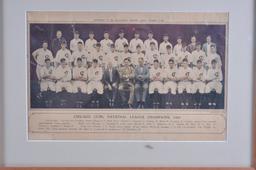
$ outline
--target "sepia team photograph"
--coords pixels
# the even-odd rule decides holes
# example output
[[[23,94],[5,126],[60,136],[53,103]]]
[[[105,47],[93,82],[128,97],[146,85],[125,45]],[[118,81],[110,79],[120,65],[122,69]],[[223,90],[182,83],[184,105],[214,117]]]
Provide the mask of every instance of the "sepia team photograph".
[[[70,24],[50,23],[31,23],[29,27],[29,43],[30,95],[31,108],[61,108],[116,109],[225,109],[225,78],[226,46],[226,26],[214,24],[209,25],[205,24],[116,24],[74,23]]]

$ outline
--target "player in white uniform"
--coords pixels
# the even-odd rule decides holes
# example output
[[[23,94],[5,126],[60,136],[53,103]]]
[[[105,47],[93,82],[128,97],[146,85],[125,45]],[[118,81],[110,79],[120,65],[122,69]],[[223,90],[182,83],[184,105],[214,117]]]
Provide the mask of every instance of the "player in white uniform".
[[[154,64],[152,68],[149,70],[150,74],[149,92],[150,95],[154,94],[153,95],[153,108],[159,108],[159,106],[161,102],[160,98],[160,94],[163,94],[164,92],[163,81],[164,77],[164,73],[162,69],[161,70],[159,62],[158,60],[154,60]]]
[[[158,43],[153,37],[153,32],[149,32],[148,35],[148,39],[144,41],[145,52],[146,51],[147,51],[151,49],[151,47],[150,43],[153,42],[154,42],[155,46],[155,49],[158,50]]]
[[[62,92],[64,90],[70,93],[72,93],[72,88],[71,81],[72,75],[70,66],[67,63],[65,58],[61,58],[60,60],[60,64],[56,69],[54,72],[55,77],[57,81],[56,86],[56,92]]]
[[[207,55],[207,62],[206,67],[209,68],[210,68],[212,64],[211,65],[212,60],[216,60],[217,64],[218,69],[219,68],[223,65],[222,64],[221,58],[219,54],[217,54],[216,47],[216,45],[211,45],[211,51],[209,55],[208,57]]]
[[[105,55],[103,51],[101,49],[101,45],[102,44],[98,43],[96,45],[95,51],[92,53],[90,55],[91,60],[97,59],[96,60],[98,61],[98,65],[101,67],[105,66],[104,65],[104,62],[103,61],[105,57]]]
[[[223,82],[223,76],[222,72],[221,67],[218,67],[218,64],[216,60],[212,60],[211,65],[212,65],[207,72],[206,81],[207,82],[206,86],[205,91],[208,95],[208,106],[211,107],[215,108],[217,104],[216,101],[216,97],[217,95],[221,95],[223,87],[222,80]]]
[[[123,61],[119,58],[121,58],[119,53],[115,51],[115,46],[113,43],[111,46],[111,52],[108,53],[105,57],[105,65],[110,62],[111,62],[111,64],[113,67],[118,69],[120,65],[122,62]]]
[[[161,64],[162,63],[159,52],[156,48],[156,46],[155,42],[150,42],[150,48],[146,50],[146,56],[145,54],[146,60],[146,64],[150,64],[148,65],[153,66],[154,62],[154,60],[158,60]]]
[[[173,50],[173,47],[171,43],[169,41],[169,37],[166,33],[163,37],[163,41],[164,42],[160,43],[159,47],[159,51],[161,55],[167,54],[167,48],[165,47],[170,46],[171,48],[171,54]]]
[[[136,53],[137,50],[136,49],[139,44],[143,52],[144,48],[144,46],[143,42],[140,38],[140,34],[137,32],[135,32],[134,37],[130,42],[129,47],[129,51],[130,49],[131,53]]]
[[[88,78],[87,72],[87,68],[83,65],[83,61],[82,58],[77,58],[76,60],[77,66],[73,67],[73,82],[72,80],[73,93],[77,93],[79,92],[86,93],[87,91],[87,86],[86,82]]]
[[[74,37],[70,42],[70,49],[72,53],[76,51],[77,49],[78,51],[78,42],[81,42],[83,46],[84,44],[83,40],[79,38],[79,34],[80,35],[78,31],[75,31],[74,33]]]
[[[196,50],[192,52],[193,61],[193,65],[195,66],[197,65],[197,61],[199,60],[203,61],[202,62],[204,66],[206,64],[205,59],[206,61],[206,56],[204,51],[201,50],[201,45],[198,41],[196,45]]]
[[[119,33],[119,37],[120,38],[116,39],[115,44],[115,48],[118,53],[123,53],[124,51],[124,45],[127,44],[128,44],[128,40],[125,38],[124,37],[124,32],[122,29]]]
[[[133,67],[136,67],[138,64],[138,60],[139,58],[143,58],[146,64],[147,62],[147,61],[143,52],[142,53],[142,49],[140,45],[137,45],[136,49],[136,53],[133,53],[131,57],[131,63]]]
[[[165,102],[166,108],[171,108],[176,100],[177,86],[177,80],[178,82],[177,74],[178,70],[176,65],[175,64],[175,60],[172,58],[170,58],[168,62],[168,67],[167,65],[164,71],[165,75],[164,82],[164,93],[166,94],[166,98]]]
[[[55,92],[56,90],[55,81],[53,73],[54,73],[54,68],[51,64],[51,60],[48,58],[46,58],[45,61],[46,64],[45,64],[40,71],[40,78],[41,76],[40,85],[40,90],[41,92],[50,91]]]
[[[175,61],[175,58],[172,52],[172,47],[169,45],[167,45],[166,48],[167,53],[163,54],[162,52],[161,57],[161,64],[162,68],[167,68],[169,64],[169,60],[172,59]]]
[[[109,32],[105,31],[104,34],[104,39],[100,41],[101,47],[102,50],[105,55],[110,52],[110,47],[112,43],[113,45],[113,42],[110,38]]]
[[[82,59],[82,65],[87,67],[87,61],[90,62],[91,62],[91,59],[89,57],[87,52],[85,51],[84,46],[82,42],[78,42],[78,49],[72,53],[72,61],[74,61],[74,66],[78,65],[77,64],[77,59],[80,58]]]
[[[199,59],[197,62],[197,63],[196,67],[193,67],[193,82],[191,90],[191,92],[193,95],[194,107],[196,108],[200,108],[202,104],[203,95],[205,92],[205,87],[206,71],[204,67],[203,68],[203,64],[202,60]]]
[[[89,82],[87,88],[87,92],[92,95],[92,102],[91,100],[92,107],[96,107],[95,106],[98,108],[99,107],[100,97],[103,93],[103,85],[102,81],[103,75],[103,71],[101,67],[99,67],[97,59],[94,59],[92,65],[93,66],[88,69],[88,78]]]
[[[188,53],[187,47],[185,43],[182,44],[182,49],[181,53],[179,53],[178,57],[177,55],[175,59],[179,66],[182,64],[183,60],[183,59],[187,59],[188,61],[189,66],[192,66],[193,62],[193,57],[189,51]]]
[[[120,53],[119,57],[120,55],[121,65],[122,67],[124,63],[123,62],[125,58],[128,58],[130,62],[131,61],[132,55],[129,51],[129,46],[130,45],[126,44],[124,46],[124,52],[122,53]]]
[[[181,101],[180,103],[182,108],[185,108],[189,106],[190,97],[192,84],[193,77],[193,73],[192,69],[188,66],[188,61],[187,59],[183,59],[183,63],[182,64],[179,68],[178,70],[178,74],[177,76],[179,80],[178,87],[178,93],[179,93],[181,98],[180,101]]]
[[[182,51],[182,39],[183,38],[179,37],[177,39],[177,44],[174,46],[173,51],[173,52],[175,56],[179,56],[179,55]]]
[[[66,47],[67,45],[66,41],[62,41],[61,45],[61,49],[57,52],[55,60],[56,66],[59,66],[60,62],[61,59],[63,58],[67,59],[64,61],[67,62],[70,67],[71,65],[71,64],[73,61],[72,56],[70,50],[69,51]]]
[[[43,42],[42,46],[43,47],[36,50],[32,53],[32,55],[37,64],[36,69],[36,73],[38,80],[41,80],[40,74],[40,70],[45,66],[45,59],[49,58],[51,63],[52,61],[53,63],[53,56],[51,51],[49,50],[48,49],[48,44],[47,42]]]
[[[85,49],[88,53],[89,55],[94,52],[96,47],[97,42],[98,41],[94,39],[94,34],[91,30],[89,33],[89,40],[88,38],[85,42]]]

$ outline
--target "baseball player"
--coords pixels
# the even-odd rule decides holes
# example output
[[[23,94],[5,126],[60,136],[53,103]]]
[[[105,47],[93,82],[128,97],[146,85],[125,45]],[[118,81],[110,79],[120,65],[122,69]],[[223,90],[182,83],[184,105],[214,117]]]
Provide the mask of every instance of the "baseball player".
[[[102,50],[105,55],[110,52],[110,47],[112,43],[113,45],[113,42],[110,38],[109,32],[107,31],[105,31],[104,34],[104,39],[100,41],[101,47]]]
[[[46,64],[42,68],[40,71],[40,78],[41,76],[40,83],[40,90],[41,92],[50,91],[55,92],[56,90],[55,81],[53,73],[54,73],[54,68],[51,64],[51,60],[48,58],[46,58],[45,61]]]
[[[77,49],[78,51],[78,42],[82,43],[83,46],[84,44],[83,40],[79,38],[80,35],[78,31],[75,31],[74,33],[74,37],[70,42],[70,49],[72,53],[76,51]]]
[[[192,52],[193,61],[193,65],[196,66],[197,65],[197,61],[200,60],[201,60],[204,65],[205,63],[205,61],[206,57],[205,52],[201,50],[201,45],[198,41],[196,45],[196,50]]]
[[[168,62],[168,67],[166,67],[164,73],[165,73],[164,84],[164,94],[166,94],[166,108],[171,108],[176,100],[175,99],[177,98],[175,98],[177,90],[177,82],[178,80],[177,76],[178,70],[176,65],[174,59],[170,58]],[[173,100],[170,99],[172,98]]]
[[[54,73],[55,77],[57,81],[56,86],[56,90],[57,94],[59,92],[65,91],[64,90],[70,93],[72,93],[72,89],[71,80],[72,76],[71,69],[67,62],[66,63],[66,58],[61,58],[60,60],[60,64],[56,69]]]
[[[161,102],[160,99],[161,99],[160,94],[163,94],[164,92],[163,82],[164,74],[163,70],[160,67],[159,61],[158,60],[154,60],[154,63],[152,68],[150,68],[150,77],[149,90],[149,94],[152,95],[153,95],[153,108],[159,108]]]
[[[160,60],[160,56],[159,52],[156,48],[156,46],[155,42],[151,41],[153,42],[150,42],[150,48],[146,50],[146,56],[145,54],[146,60],[146,64],[149,64],[151,67],[154,63],[154,60],[158,60],[158,61]]]
[[[197,42],[195,41],[197,41],[196,36],[193,35],[191,38],[191,42],[188,46],[188,49],[187,50],[191,53],[196,50],[196,46]]]
[[[148,39],[144,41],[145,52],[146,51],[147,51],[151,49],[151,44],[150,46],[151,42],[154,42],[155,46],[155,49],[158,50],[158,43],[153,37],[153,32],[150,31],[148,34]]]
[[[189,105],[190,97],[192,97],[188,94],[191,94],[191,89],[193,77],[193,71],[188,65],[188,61],[185,57],[185,60],[184,58],[181,66],[180,66],[178,70],[178,74],[177,76],[179,81],[178,86],[178,93],[180,94],[181,100],[180,98],[181,103],[180,103],[182,108],[187,108]]]
[[[176,64],[177,62],[179,66],[182,64],[184,58],[185,60],[185,57],[188,61],[188,64],[191,65],[192,65],[193,61],[193,58],[190,52],[187,51],[187,47],[185,43],[182,44],[182,49],[180,50],[182,50],[179,54],[179,55],[175,57]]]
[[[88,38],[85,42],[85,49],[88,53],[89,55],[94,52],[96,47],[97,42],[98,41],[94,39],[94,33],[95,32],[91,31],[89,33],[89,40]]]
[[[77,58],[76,61],[77,65],[74,67],[73,68],[73,79],[72,83],[73,87],[73,93],[77,93],[79,92],[86,93],[87,91],[87,86],[86,82],[88,78],[87,74],[87,70],[85,66],[84,68],[83,61],[83,59],[81,58]]]
[[[169,45],[167,45],[166,48],[167,53],[163,54],[162,52],[161,57],[161,64],[163,68],[167,68],[169,64],[169,60],[171,59],[174,60],[175,58],[175,57],[172,52],[172,47]]]
[[[91,60],[92,60],[96,59],[98,64],[100,67],[103,66],[104,62],[102,61],[104,61],[104,57],[105,55],[103,51],[101,49],[101,45],[102,44],[98,43],[96,45],[95,51],[90,54],[90,56]]]
[[[65,58],[65,63],[66,61],[69,65],[70,67],[72,62],[73,62],[72,57],[70,50],[69,50],[65,47],[67,47],[67,42],[65,41],[64,40],[61,44],[61,49],[59,50],[58,51],[56,55],[55,62],[57,67],[60,63],[60,60],[63,58]]]
[[[45,66],[45,59],[50,59],[50,62],[53,62],[53,56],[51,51],[49,50],[48,49],[48,44],[45,40],[42,44],[42,48],[40,48],[36,50],[32,53],[32,55],[37,64],[36,69],[36,73],[38,80],[41,80],[40,74],[40,70]]]
[[[87,62],[91,62],[91,60],[88,55],[89,54],[85,51],[84,46],[85,45],[81,42],[78,42],[78,47],[77,47],[78,49],[72,53],[72,61],[74,61],[74,66],[78,65],[77,64],[77,60],[78,58],[82,59],[82,65],[87,67]]]
[[[136,49],[136,53],[133,53],[131,57],[131,63],[135,68],[138,64],[138,60],[139,58],[143,58],[145,62],[147,62],[145,58],[145,56],[143,52],[142,53],[142,49],[140,45],[137,45]]]
[[[166,34],[164,34],[163,37],[163,41],[164,42],[160,43],[159,47],[159,51],[161,55],[167,54],[167,48],[165,47],[170,46],[171,48],[171,54],[173,50],[173,47],[171,43],[169,41],[169,36]]]
[[[103,85],[102,81],[103,75],[103,71],[101,67],[99,66],[98,61],[97,59],[93,59],[92,68],[91,66],[88,70],[88,78],[89,82],[87,88],[87,92],[92,95],[92,102],[91,100],[92,107],[95,107],[95,104],[98,109],[99,107],[99,103],[100,95],[104,94],[103,93]]]
[[[223,76],[222,72],[221,67],[218,67],[218,65],[217,60],[213,59],[211,62],[211,66],[212,65],[207,72],[206,79],[207,84],[206,85],[205,91],[208,95],[208,105],[211,109],[211,107],[215,108],[217,104],[216,100],[216,96],[221,94],[222,92],[223,84],[222,86]]]
[[[173,52],[175,56],[179,56],[179,55],[182,51],[182,38],[179,36],[177,39],[177,44],[174,46],[173,51]]]
[[[119,55],[119,53],[115,51],[115,45],[113,44],[111,44],[111,52],[109,52],[106,56],[105,54],[105,59],[106,63],[111,62],[113,67],[118,68],[120,66],[121,62]]]
[[[216,47],[216,45],[211,45],[211,51],[209,55],[207,56],[207,60],[206,64],[207,62],[206,66],[207,68],[211,67],[212,63],[211,65],[212,60],[216,60],[217,64],[217,68],[218,66],[219,68],[223,65],[222,64],[221,58],[219,54],[217,54]]]
[[[130,42],[129,47],[129,51],[130,49],[131,53],[135,53],[138,51],[136,49],[138,45],[140,46],[142,51],[144,50],[144,46],[143,42],[140,38],[140,36],[139,32],[135,32],[134,37]]]
[[[127,44],[128,44],[128,42],[126,38],[124,38],[124,31],[122,30],[121,29],[119,33],[119,37],[120,38],[116,39],[115,44],[115,48],[118,53],[120,53],[124,52],[124,45]]]
[[[124,52],[122,53],[120,53],[119,57],[121,61],[121,65],[123,65],[123,62],[125,58],[128,58],[131,62],[132,55],[129,51],[129,46],[130,45],[126,44],[124,46]]]
[[[194,107],[199,109],[201,107],[202,103],[203,95],[205,92],[205,87],[206,71],[204,67],[203,68],[203,64],[202,60],[198,59],[197,62],[196,67],[193,67],[193,82],[191,90],[192,95],[193,93],[194,99]]]

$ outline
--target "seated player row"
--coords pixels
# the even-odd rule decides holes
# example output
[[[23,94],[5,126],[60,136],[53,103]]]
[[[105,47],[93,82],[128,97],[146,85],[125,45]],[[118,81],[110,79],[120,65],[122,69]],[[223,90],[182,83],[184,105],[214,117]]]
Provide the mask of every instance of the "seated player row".
[[[93,59],[97,59],[100,66],[105,68],[107,63],[111,61],[113,66],[117,68],[123,65],[123,62],[125,58],[129,59],[134,68],[138,65],[138,58],[144,58],[145,64],[149,66],[149,67],[153,66],[153,61],[158,60],[161,68],[167,68],[169,59],[173,59],[176,64],[180,66],[184,58],[187,59],[190,67],[196,66],[198,59],[202,61],[204,67],[207,69],[211,66],[211,62],[213,59],[217,61],[217,66],[221,67],[222,64],[220,56],[216,52],[216,46],[211,44],[210,55],[206,56],[204,52],[201,49],[201,44],[199,43],[196,44],[196,50],[191,53],[187,51],[187,46],[183,44],[182,50],[178,55],[174,55],[171,50],[171,46],[167,45],[166,47],[167,53],[160,55],[158,51],[156,50],[154,41],[150,43],[150,49],[144,53],[140,45],[137,45],[135,53],[130,53],[128,48],[128,44],[124,44],[124,53],[119,53],[115,51],[115,46],[111,44],[111,50],[109,54],[104,54],[101,49],[101,44],[97,43],[95,51],[93,53],[89,54],[86,52],[82,43],[78,41],[78,50],[72,53],[66,48],[66,43],[64,40],[61,45],[61,49],[57,53],[56,58],[53,58],[51,51],[47,49],[48,45],[45,41],[43,44],[43,47],[33,52],[32,55],[37,63],[36,71],[38,79],[40,79],[39,73],[41,68],[45,65],[44,59],[48,58],[52,62],[53,62],[55,67],[59,66],[61,58],[65,58],[67,63],[71,66],[77,66],[77,59],[80,58],[82,59],[82,65],[88,68],[90,67]]]
[[[163,41],[158,46],[158,42],[154,37],[153,32],[148,32],[148,37],[143,43],[143,41],[140,37],[140,33],[136,31],[134,34],[134,38],[129,42],[128,41],[125,37],[125,32],[122,30],[120,30],[119,35],[119,37],[114,41],[111,40],[110,35],[108,31],[105,31],[103,37],[104,37],[101,41],[97,42],[98,41],[94,38],[94,34],[92,30],[89,33],[89,38],[84,42],[80,37],[80,35],[78,31],[74,31],[74,38],[69,42],[70,46],[69,48],[73,54],[78,48],[76,43],[80,42],[84,45],[85,49],[89,54],[94,52],[97,43],[101,43],[101,50],[106,54],[110,52],[110,46],[113,45],[115,46],[115,50],[120,53],[124,52],[124,44],[128,44],[128,48],[131,53],[135,53],[137,45],[141,45],[142,51],[145,51],[150,50],[150,43],[153,42],[155,43],[155,49],[159,51],[160,54],[166,54],[167,52],[166,47],[168,44],[171,48],[171,50],[176,56],[181,51],[182,45],[182,40],[181,36],[177,37],[177,44],[173,47],[169,40],[169,35],[164,33],[163,37]],[[51,49],[53,50],[54,56],[60,48],[60,44],[62,41],[66,41],[66,40],[62,35],[62,33],[59,29],[56,33],[56,38],[53,39]],[[210,52],[210,46],[213,45],[217,45],[211,41],[213,40],[209,34],[206,38],[206,42],[203,45],[203,50],[207,56]],[[191,53],[196,50],[196,46],[197,42],[196,36],[192,36],[191,41],[188,46],[188,51]]]
[[[221,68],[217,66],[217,60],[211,60],[211,66],[207,71],[203,66],[202,60],[198,60],[196,65],[193,69],[188,66],[188,61],[185,57],[182,62],[181,66],[177,67],[173,59],[169,59],[167,68],[162,69],[158,60],[153,60],[153,65],[150,69],[145,65],[144,58],[140,57],[138,60],[138,65],[134,69],[130,64],[130,60],[127,58],[124,59],[124,65],[118,69],[114,68],[112,62],[109,61],[105,70],[100,67],[97,59],[93,59],[92,66],[88,69],[82,65],[82,59],[77,57],[77,65],[71,69],[65,58],[61,58],[60,65],[55,69],[50,63],[50,59],[45,59],[46,65],[40,70],[40,87],[42,92],[49,91],[60,92],[64,90],[70,93],[75,93],[80,92],[90,94],[94,92],[98,94],[102,94],[107,91],[111,91],[110,99],[114,102],[117,96],[117,91],[121,92],[122,101],[126,99],[122,92],[127,91],[129,92],[129,97],[128,104],[130,105],[133,103],[134,97],[138,103],[144,104],[148,93],[152,94],[156,92],[160,94],[165,94],[169,93],[173,95],[177,93],[181,94],[185,92],[189,94],[193,94],[198,93],[202,94],[214,91],[220,95],[222,92],[222,82],[223,78]]]

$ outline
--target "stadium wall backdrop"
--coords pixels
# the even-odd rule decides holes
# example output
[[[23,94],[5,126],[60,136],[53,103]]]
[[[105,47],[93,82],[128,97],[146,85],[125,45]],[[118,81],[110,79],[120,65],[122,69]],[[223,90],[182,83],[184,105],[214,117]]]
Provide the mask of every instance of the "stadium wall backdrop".
[[[141,108],[150,109],[154,108],[169,109],[224,109],[225,83],[225,62],[226,25],[198,25],[162,24],[88,24],[30,24],[30,77],[30,90],[31,108]],[[169,37],[169,41],[172,45],[172,51],[177,42],[177,38],[182,37],[182,43],[188,45],[191,43],[191,37],[195,36],[197,41],[202,45],[206,42],[206,38],[209,34],[211,36],[212,42],[216,44],[217,54],[219,54],[222,65],[221,66],[223,77],[221,82],[222,86],[221,93],[216,93],[215,89],[208,93],[201,94],[198,92],[191,94],[184,90],[181,94],[176,91],[176,95],[170,92],[162,93],[160,89],[155,88],[152,94],[149,94],[149,91],[147,87],[146,99],[143,101],[136,96],[137,90],[131,97],[130,94],[131,89],[130,86],[123,88],[122,91],[118,88],[117,89],[115,100],[114,101],[112,91],[107,90],[103,82],[103,94],[99,94],[97,91],[93,90],[91,94],[83,93],[80,88],[75,92],[62,88],[60,92],[52,91],[48,88],[46,91],[42,91],[40,87],[40,81],[37,75],[37,63],[32,54],[37,49],[42,48],[42,44],[44,41],[48,42],[48,48],[53,54],[53,58],[56,58],[54,50],[52,46],[53,41],[56,37],[56,33],[59,29],[62,33],[62,37],[66,40],[68,50],[70,50],[70,42],[74,37],[74,32],[79,32],[79,38],[85,42],[88,38],[90,31],[93,31],[96,41],[99,42],[103,39],[104,32],[108,32],[111,40],[112,40],[114,44],[119,35],[121,29],[124,33],[124,37],[130,42],[134,37],[135,32],[140,34],[140,39],[144,42],[148,37],[149,32],[153,32],[153,38],[157,41],[158,45],[163,41],[163,35],[167,34]],[[120,75],[121,66],[117,70]],[[132,83],[135,89],[135,79]],[[132,60],[130,64],[134,64]],[[162,65],[159,58],[160,65]]]

